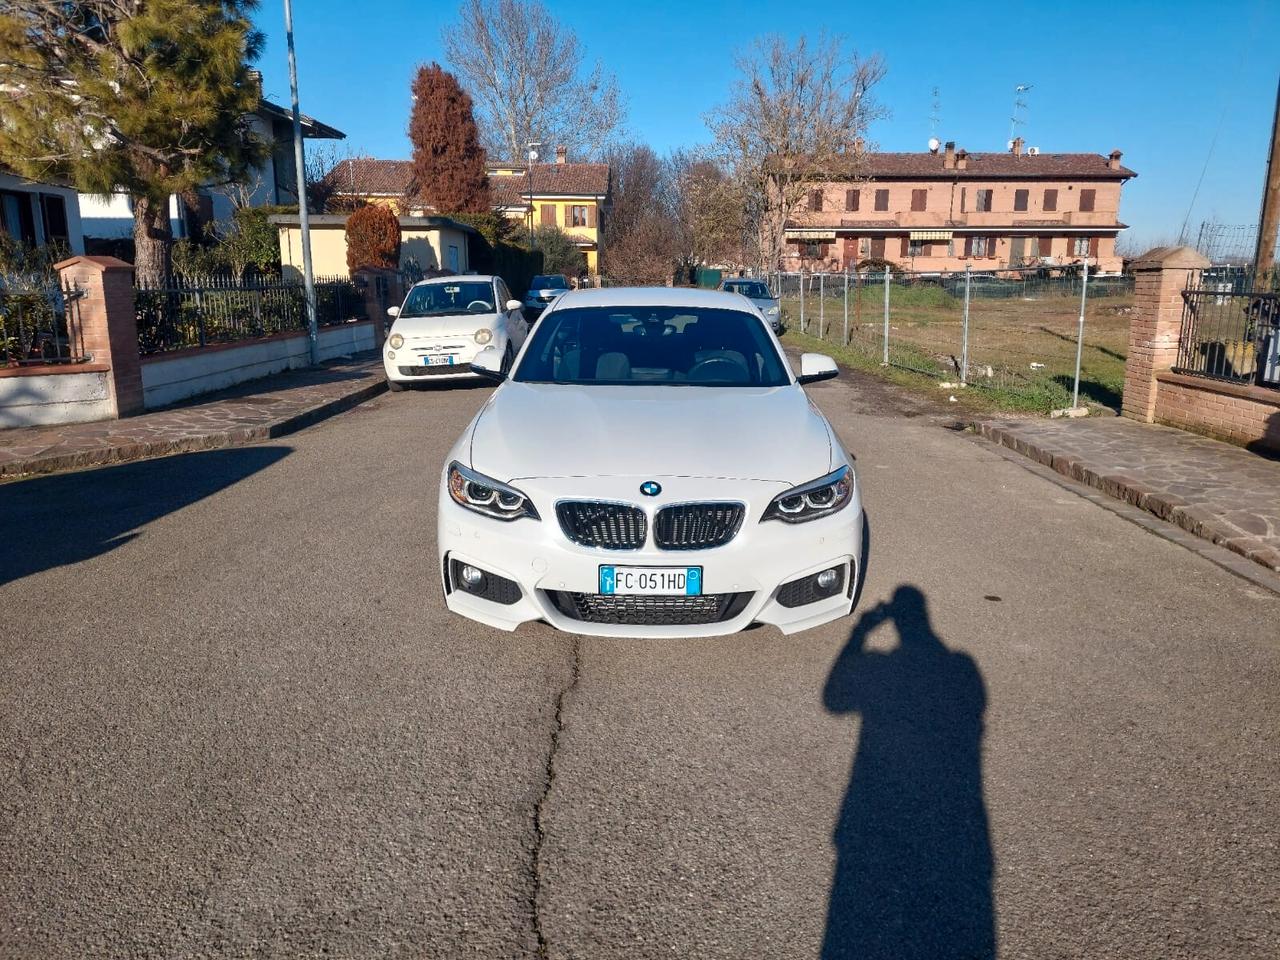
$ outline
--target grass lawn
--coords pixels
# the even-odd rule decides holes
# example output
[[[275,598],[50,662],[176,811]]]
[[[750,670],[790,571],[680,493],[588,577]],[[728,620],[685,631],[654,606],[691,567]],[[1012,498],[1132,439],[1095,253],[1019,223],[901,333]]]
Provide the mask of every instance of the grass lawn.
[[[967,406],[1039,413],[1070,406],[1075,360],[1079,299],[1054,292],[1031,299],[1017,298],[996,299],[974,298],[970,304]],[[937,286],[890,287],[890,378],[911,386],[938,392],[937,382],[957,382],[963,349],[963,303]],[[843,290],[839,296],[806,297],[804,332],[800,330],[798,299],[782,300],[791,341],[810,349],[824,348],[845,362],[861,368],[879,367],[883,350],[883,288],[879,285],[849,293],[848,344],[844,344],[845,330]],[[1087,302],[1080,392],[1082,405],[1119,410],[1122,394],[1132,296],[1093,297]]]

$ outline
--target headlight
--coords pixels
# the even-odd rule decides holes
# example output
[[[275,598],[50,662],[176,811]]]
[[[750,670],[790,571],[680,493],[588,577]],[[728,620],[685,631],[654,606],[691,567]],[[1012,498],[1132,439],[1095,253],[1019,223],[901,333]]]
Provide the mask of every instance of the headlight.
[[[404,342],[403,336],[397,333],[393,333],[390,337],[388,341],[389,344],[392,349],[398,349],[402,347]]]
[[[463,466],[455,461],[449,465],[447,481],[449,493],[454,502],[469,510],[508,522],[525,516],[539,521],[539,515],[529,498],[519,490]]]
[[[487,328],[481,328],[475,332],[474,337],[475,342],[480,345],[484,345],[490,343],[493,336],[492,331]]]
[[[774,499],[762,515],[761,522],[768,520],[781,520],[788,523],[802,523],[833,514],[844,508],[852,499],[855,486],[853,472],[849,466],[844,466],[821,478],[788,490]]]
[[[779,313],[780,308],[777,304],[768,309],[767,314],[771,316],[776,315]]]

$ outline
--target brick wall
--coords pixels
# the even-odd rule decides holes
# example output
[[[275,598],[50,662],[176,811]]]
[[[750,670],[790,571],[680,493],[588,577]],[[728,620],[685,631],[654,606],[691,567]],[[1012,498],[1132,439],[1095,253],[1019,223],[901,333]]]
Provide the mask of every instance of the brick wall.
[[[1171,373],[1162,373],[1157,376],[1158,389],[1154,413],[1155,421],[1262,451],[1280,452],[1280,391],[1257,387],[1232,384]]]

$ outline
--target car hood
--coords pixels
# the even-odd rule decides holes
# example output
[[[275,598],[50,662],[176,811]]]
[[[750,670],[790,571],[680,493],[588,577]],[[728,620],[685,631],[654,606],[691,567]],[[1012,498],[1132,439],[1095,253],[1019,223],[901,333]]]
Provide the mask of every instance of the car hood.
[[[497,391],[475,420],[471,437],[471,466],[500,480],[579,476],[707,477],[777,481],[796,485],[823,475],[833,467],[832,441],[827,424],[798,386],[772,387],[580,386],[507,382]]]
[[[769,309],[777,306],[779,302],[770,298],[764,298],[756,299],[754,298],[750,301],[763,313],[767,313]]]
[[[493,329],[498,320],[498,314],[469,314],[439,317],[397,317],[392,327],[392,333],[398,333],[407,338],[428,337],[469,336],[482,327]]]

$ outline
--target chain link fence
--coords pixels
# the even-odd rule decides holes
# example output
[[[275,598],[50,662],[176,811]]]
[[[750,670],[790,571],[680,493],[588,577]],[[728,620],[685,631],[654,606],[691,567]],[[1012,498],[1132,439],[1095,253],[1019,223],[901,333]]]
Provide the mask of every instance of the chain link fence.
[[[868,359],[950,383],[998,392],[1012,405],[1029,409],[1066,407],[1074,403],[1077,348],[1081,364],[1079,400],[1118,409],[1123,389],[1124,362],[1133,294],[1132,276],[1087,276],[1083,268],[1038,268],[1020,271],[944,274],[885,271],[876,273],[776,273],[768,278],[781,303],[784,322],[804,335],[844,347]]]

